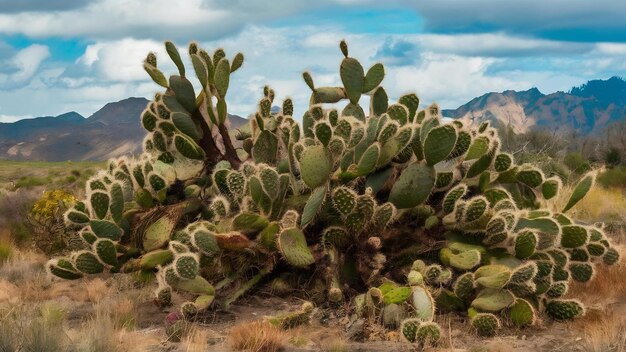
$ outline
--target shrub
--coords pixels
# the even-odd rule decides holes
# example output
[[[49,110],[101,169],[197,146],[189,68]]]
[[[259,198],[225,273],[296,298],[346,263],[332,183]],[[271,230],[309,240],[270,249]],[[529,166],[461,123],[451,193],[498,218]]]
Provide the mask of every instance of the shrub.
[[[601,173],[598,177],[598,181],[602,186],[607,187],[613,187],[617,188],[626,189],[626,166],[619,167],[615,167],[607,170]]]
[[[31,209],[28,216],[28,220],[33,230],[35,245],[45,253],[51,254],[66,248],[65,225],[63,215],[68,208],[72,206],[75,202],[74,196],[66,191],[57,189],[58,190],[45,191],[41,197],[35,203]]]
[[[576,300],[562,298],[572,281],[589,282],[597,265],[616,263],[619,257],[600,227],[580,224],[566,214],[593,186],[595,174],[583,175],[568,195],[566,204],[556,213],[540,208],[542,201],[556,197],[563,187],[559,177],[547,177],[534,164],[517,164],[511,155],[500,151],[498,132],[487,123],[471,127],[457,121],[444,125],[437,104],[420,109],[418,96],[409,93],[391,104],[382,85],[384,66],[377,63],[365,71],[357,60],[349,56],[346,42],[339,44],[344,57],[340,67],[341,87],[317,87],[310,73],[302,74],[311,91],[310,106],[302,118],[302,129],[293,118],[293,101],[285,99],[280,110],[272,109],[276,92],[266,86],[248,132],[240,131],[232,141],[227,126],[227,95],[230,77],[244,62],[241,53],[229,60],[221,48],[210,55],[192,42],[188,49],[202,91],[196,94],[175,46],[166,41],[166,50],[179,71],[166,79],[151,52],[143,66],[155,82],[167,89],[152,100],[139,118],[148,133],[144,141],[144,153],[137,159],[117,158],[87,182],[85,197],[65,213],[66,224],[77,231],[86,249],[49,261],[48,272],[67,280],[104,272],[154,272],[157,277],[156,302],[161,306],[171,305],[173,291],[191,292],[195,298],[169,315],[171,336],[179,336],[189,320],[216,303],[227,308],[248,291],[266,282],[284,292],[300,282],[309,297],[324,297],[317,302],[333,308],[350,299],[355,314],[384,320],[388,326],[398,326],[406,341],[421,345],[435,344],[443,334],[434,320],[435,312],[466,311],[473,329],[481,335],[493,335],[505,322],[520,327],[534,324],[541,312],[561,321],[584,315],[584,307]],[[307,301],[300,310],[268,319],[285,330],[308,322],[314,306]],[[371,97],[367,114],[359,102],[364,93]],[[328,104],[348,102],[340,112]]]
[[[592,169],[591,168],[590,164],[582,154],[578,152],[572,152],[565,156],[563,161],[566,166],[573,172],[581,174],[587,172]]]

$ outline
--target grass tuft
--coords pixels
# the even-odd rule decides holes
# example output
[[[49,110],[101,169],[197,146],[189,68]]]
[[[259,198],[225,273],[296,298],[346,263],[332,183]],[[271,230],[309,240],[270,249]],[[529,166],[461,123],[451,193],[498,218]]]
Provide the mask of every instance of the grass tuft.
[[[228,339],[230,344],[233,349],[237,350],[255,352],[275,352],[283,350],[285,346],[286,337],[283,331],[277,327],[265,321],[254,321],[237,325],[230,329]]]

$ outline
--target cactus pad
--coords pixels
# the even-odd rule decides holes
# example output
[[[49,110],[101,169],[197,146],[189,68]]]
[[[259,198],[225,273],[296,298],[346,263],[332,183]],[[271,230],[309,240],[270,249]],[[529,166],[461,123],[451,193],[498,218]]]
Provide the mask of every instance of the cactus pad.
[[[575,318],[584,315],[585,310],[581,303],[575,300],[554,300],[548,302],[545,307],[546,312],[553,318],[557,320],[567,320]]]
[[[301,177],[309,188],[315,188],[324,184],[330,175],[332,166],[332,163],[328,151],[321,145],[308,147],[304,150],[300,159]]]
[[[389,196],[389,202],[393,203],[398,209],[410,208],[423,203],[429,196],[434,186],[435,178],[435,173],[433,168],[415,163],[405,169],[394,185]]]
[[[302,231],[296,228],[282,230],[278,238],[278,247],[282,254],[284,259],[290,264],[297,267],[306,267],[314,262],[313,256],[307,245],[306,240]]]
[[[472,318],[471,323],[472,327],[477,331],[478,335],[487,337],[494,336],[499,329],[501,325],[499,319],[495,315],[488,313],[478,313]]]

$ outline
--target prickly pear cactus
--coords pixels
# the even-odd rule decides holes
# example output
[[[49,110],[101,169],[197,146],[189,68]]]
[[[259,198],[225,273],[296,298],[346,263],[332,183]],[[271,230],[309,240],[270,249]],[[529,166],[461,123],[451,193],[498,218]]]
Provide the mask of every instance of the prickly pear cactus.
[[[241,53],[229,60],[221,48],[210,54],[191,42],[188,51],[194,70],[187,70],[176,47],[168,41],[165,49],[179,71],[168,78],[158,68],[156,56],[150,52],[144,63],[145,72],[166,91],[156,94],[139,118],[147,132],[141,157],[112,159],[106,168],[88,181],[86,197],[66,213],[66,223],[83,239],[83,249],[46,264],[51,274],[67,280],[104,272],[121,273],[140,272],[156,281],[155,302],[166,310],[176,294],[189,298],[176,315],[190,320],[217,305],[226,308],[247,292],[265,284],[288,294],[297,285],[307,285],[308,299],[333,307],[349,300],[358,315],[379,319],[389,328],[397,328],[410,343],[436,343],[441,337],[441,329],[433,320],[437,311],[467,313],[471,326],[479,335],[492,335],[509,322],[519,327],[532,326],[540,313],[562,321],[585,314],[579,301],[563,299],[572,280],[586,282],[593,277],[596,265],[612,265],[620,259],[600,227],[577,223],[566,214],[593,186],[594,174],[585,175],[574,188],[565,207],[556,212],[547,209],[548,201],[563,191],[560,179],[549,178],[533,165],[515,163],[513,156],[501,151],[497,131],[486,123],[476,127],[444,120],[437,105],[421,108],[416,94],[403,95],[393,104],[381,84],[385,74],[382,63],[366,69],[350,55],[347,44],[341,41],[340,87],[317,87],[310,72],[302,75],[311,92],[310,105],[298,124],[294,117],[293,102],[286,98],[279,109],[274,108],[275,91],[266,87],[248,126],[235,133],[229,130],[226,97],[231,76],[244,63]],[[275,318],[276,324],[287,327],[307,323],[313,305],[307,304],[303,311]],[[362,95],[369,95],[369,106],[359,105]],[[332,106],[337,102],[347,102],[341,110]]]

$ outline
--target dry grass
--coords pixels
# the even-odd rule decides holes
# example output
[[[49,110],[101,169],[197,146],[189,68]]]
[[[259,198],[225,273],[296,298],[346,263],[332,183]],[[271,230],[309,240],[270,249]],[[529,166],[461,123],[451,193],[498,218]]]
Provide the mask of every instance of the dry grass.
[[[110,306],[107,304],[99,304],[94,307],[94,315],[91,320],[87,322],[83,328],[75,332],[75,336],[72,336],[72,340],[77,342],[76,349],[79,352],[112,352],[121,351],[119,345],[114,321],[110,313]]]
[[[13,283],[17,283],[30,278],[37,273],[43,271],[43,266],[47,259],[46,257],[41,254],[31,250],[23,250],[16,248],[12,248],[12,255],[0,265],[0,280],[6,280]]]
[[[236,350],[255,352],[276,352],[284,349],[287,338],[283,331],[265,321],[248,322],[234,326],[229,332],[228,340],[231,347]]]
[[[210,335],[209,331],[199,328],[197,325],[193,325],[188,333],[182,342],[183,350],[187,352],[203,352],[209,350],[208,344],[208,340]]]
[[[626,196],[623,189],[613,188],[605,188],[598,185],[595,185],[582,200],[573,207],[567,214],[580,221],[591,222],[626,223]],[[553,200],[548,201],[548,205],[554,212],[560,212],[567,203],[571,194],[574,185],[565,185],[557,197]]]
[[[338,335],[328,338],[321,342],[321,350],[328,352],[349,352],[349,347],[348,342],[345,337]]]
[[[572,282],[567,295],[572,298],[578,298],[588,305],[604,305],[621,300],[623,301],[626,297],[626,280],[624,280],[626,273],[626,249],[622,247],[617,247],[621,254],[620,261],[612,266],[600,265],[596,265],[596,272],[592,280],[587,283]]]
[[[581,330],[584,337],[585,347],[586,350],[595,352],[612,351],[621,352],[626,351],[626,317],[623,315],[626,309],[622,309],[622,312],[617,313],[609,309],[595,309],[593,310],[589,309],[584,319],[574,323],[577,328]]]
[[[136,304],[134,300],[129,297],[122,296],[117,299],[111,304],[111,314],[113,318],[115,325],[116,329],[122,329],[131,330],[135,329],[137,323],[137,319]]]

